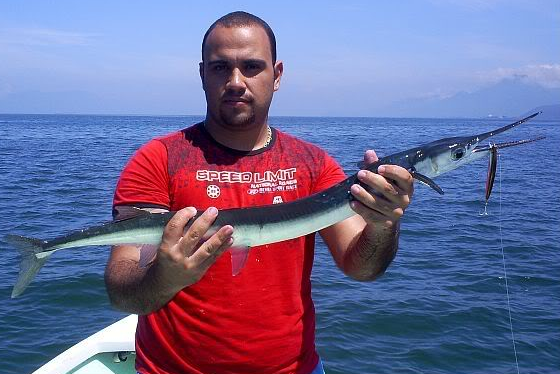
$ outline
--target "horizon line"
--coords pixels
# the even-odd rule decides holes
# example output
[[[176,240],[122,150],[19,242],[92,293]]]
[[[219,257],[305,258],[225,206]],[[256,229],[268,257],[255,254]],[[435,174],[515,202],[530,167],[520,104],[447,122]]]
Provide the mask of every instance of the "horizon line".
[[[495,116],[491,115],[483,116],[452,116],[442,117],[420,116],[365,116],[331,115],[272,115],[268,118],[363,118],[392,119],[476,119],[496,120],[507,119],[513,119],[519,116]],[[147,114],[129,113],[125,114],[100,113],[28,113],[6,113],[0,112],[0,116],[19,116],[88,116],[111,117],[205,117],[205,114]]]

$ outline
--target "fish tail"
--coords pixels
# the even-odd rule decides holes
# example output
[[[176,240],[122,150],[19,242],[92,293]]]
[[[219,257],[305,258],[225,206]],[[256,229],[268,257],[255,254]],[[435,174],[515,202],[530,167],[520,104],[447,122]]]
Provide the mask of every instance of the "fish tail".
[[[18,277],[12,291],[11,297],[14,298],[22,294],[48,259],[52,253],[44,253],[45,242],[41,240],[17,235],[7,235],[4,239],[19,250],[21,256],[20,267]],[[40,251],[42,255],[40,259],[37,255]]]

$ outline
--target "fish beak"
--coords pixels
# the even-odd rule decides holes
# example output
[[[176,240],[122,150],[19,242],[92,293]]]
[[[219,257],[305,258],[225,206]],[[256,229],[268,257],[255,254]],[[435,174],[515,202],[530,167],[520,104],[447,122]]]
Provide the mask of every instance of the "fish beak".
[[[472,153],[481,152],[489,151],[492,147],[492,143],[487,144],[489,145],[483,146],[476,146],[472,151]]]
[[[514,141],[501,143],[490,143],[487,145],[481,146],[477,146],[473,149],[472,153],[480,152],[489,151],[493,148],[499,149],[529,143],[540,140],[546,138],[543,136],[532,139],[530,139]]]
[[[477,143],[499,134],[507,131],[521,124],[530,120],[540,114],[542,112],[536,112],[531,115],[521,119],[515,122],[494,130],[480,134],[473,138],[473,140],[476,139]],[[494,144],[499,148],[504,148],[510,146],[522,144],[535,140],[531,140],[529,141],[525,141],[506,143],[498,144]],[[486,146],[478,146],[472,151],[473,153],[477,152],[488,151],[491,149],[492,144]]]

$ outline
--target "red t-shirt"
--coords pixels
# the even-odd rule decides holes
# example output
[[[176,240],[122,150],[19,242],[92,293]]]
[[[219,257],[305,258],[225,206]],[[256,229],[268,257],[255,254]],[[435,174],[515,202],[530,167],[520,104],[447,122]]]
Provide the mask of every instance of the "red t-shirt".
[[[142,373],[202,373],[207,374],[260,373],[310,373],[319,361],[315,346],[315,314],[311,294],[310,277],[314,254],[314,234],[274,244],[251,248],[246,264],[240,274],[232,277],[230,253],[224,253],[199,282],[184,289],[160,310],[139,318],[136,336],[137,370]],[[191,205],[202,211],[212,205],[219,209],[263,205],[296,200],[327,188],[345,178],[341,167],[321,149],[274,129],[271,144],[262,150],[251,152],[234,151],[213,141],[202,125],[198,124],[179,132],[151,141],[138,150],[123,171],[115,193],[114,206],[125,205],[163,207],[174,211]]]

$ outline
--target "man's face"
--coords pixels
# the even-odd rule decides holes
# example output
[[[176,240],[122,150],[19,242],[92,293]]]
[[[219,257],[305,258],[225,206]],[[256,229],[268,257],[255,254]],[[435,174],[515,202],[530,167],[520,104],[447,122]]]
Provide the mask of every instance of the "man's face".
[[[273,94],[279,87],[282,70],[282,63],[278,62],[273,66],[270,43],[267,34],[261,27],[256,26],[227,28],[218,26],[208,35],[203,53],[203,60],[200,64],[200,73],[206,97],[208,114],[213,121],[232,130],[241,130],[250,128],[254,125],[260,125],[266,121]]]

